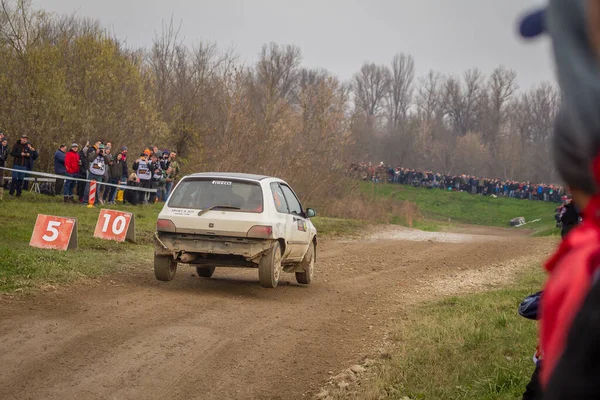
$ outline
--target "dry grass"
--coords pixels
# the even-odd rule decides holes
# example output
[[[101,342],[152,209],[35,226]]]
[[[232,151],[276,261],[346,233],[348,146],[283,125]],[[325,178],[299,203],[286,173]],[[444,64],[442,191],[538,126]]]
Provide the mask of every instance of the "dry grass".
[[[358,192],[351,192],[337,196],[333,196],[325,201],[318,201],[320,214],[335,218],[340,218],[358,220],[381,224],[393,223],[411,227],[423,218],[421,211],[415,203],[408,201],[401,201],[390,198],[379,198],[375,201],[370,195]]]

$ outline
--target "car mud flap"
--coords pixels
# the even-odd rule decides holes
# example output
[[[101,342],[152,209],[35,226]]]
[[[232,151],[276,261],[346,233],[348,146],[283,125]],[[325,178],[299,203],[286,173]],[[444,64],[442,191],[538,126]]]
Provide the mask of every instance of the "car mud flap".
[[[287,273],[303,272],[304,270],[301,264],[302,263],[295,263],[293,264],[288,264],[283,266],[283,271]]]
[[[269,248],[268,248],[263,251],[255,256],[251,258],[246,258],[247,261],[254,263],[258,265],[263,256],[271,249]]]

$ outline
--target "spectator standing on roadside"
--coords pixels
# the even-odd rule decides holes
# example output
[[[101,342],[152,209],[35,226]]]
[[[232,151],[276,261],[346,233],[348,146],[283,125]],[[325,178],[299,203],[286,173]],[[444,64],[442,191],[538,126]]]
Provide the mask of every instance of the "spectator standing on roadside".
[[[169,168],[170,163],[169,158],[170,154],[168,150],[163,150],[162,154],[162,158],[159,163],[160,163],[160,167],[163,172],[163,176],[160,181],[159,186],[158,195],[159,201],[166,201],[167,197],[167,192],[166,188],[167,182],[166,183],[167,177],[167,172]]]
[[[26,167],[28,172],[29,171],[33,171],[34,167],[34,163],[35,161],[38,157],[38,153],[33,147],[29,141],[26,144],[31,152],[31,156],[28,158],[28,162]],[[23,189],[24,190],[28,190],[29,188],[29,180],[24,180]],[[29,177],[29,174],[26,174],[25,177]]]
[[[152,185],[152,167],[148,158],[150,151],[144,151],[136,161],[134,162],[132,167],[135,172],[137,177],[139,180],[139,187],[149,189],[151,189]],[[147,204],[148,192],[139,191],[137,204]]]
[[[123,160],[123,156],[120,152],[117,156],[116,160],[113,161],[109,167],[109,176],[108,183],[115,184],[120,183],[123,173],[123,167],[124,163]],[[108,202],[110,204],[115,204],[115,199],[117,191],[117,188],[113,186],[107,186],[104,192],[104,202]]]
[[[64,163],[67,177],[74,178],[80,178],[80,167],[82,163],[78,150],[78,143],[72,143],[69,151],[65,154],[65,158]],[[74,199],[74,189],[77,181],[68,179],[65,184],[63,194],[65,203],[70,202],[77,203]]]
[[[66,144],[61,144],[54,154],[54,173],[57,175],[66,176],[67,173],[65,165]],[[56,178],[55,185],[55,195],[59,195],[63,194],[64,188],[64,184],[65,180],[60,178]]]
[[[561,237],[565,237],[579,222],[579,211],[577,207],[573,201],[568,201],[564,206],[564,208],[561,213],[560,219],[561,225]]]
[[[90,142],[89,144],[89,140],[84,147],[80,149],[78,153],[80,158],[80,166],[78,178],[83,179],[87,179],[87,173],[89,166],[87,159],[87,152],[89,149]],[[85,193],[86,182],[78,181],[77,182],[76,190],[79,202],[83,203],[83,200]]]
[[[128,189],[124,190],[124,203],[129,203],[132,205],[139,205],[138,200],[142,197],[139,195],[139,191]],[[139,186],[137,175],[136,173],[131,173],[127,180],[127,187],[135,188]]]
[[[6,167],[6,162],[10,153],[7,138],[2,134],[2,138],[0,138],[0,167]],[[5,182],[4,181],[4,170],[0,170],[0,200],[3,200],[3,194]]]
[[[17,170],[19,171],[13,171],[11,181],[9,195],[12,196],[16,193],[16,197],[20,197],[22,193],[24,179],[29,165],[29,161],[34,155],[37,159],[37,153],[30,143],[27,134],[23,134],[18,142],[14,146],[11,152],[11,156],[13,157],[13,169]]]
[[[88,153],[87,158],[89,165],[87,176],[87,180],[95,180],[100,184],[103,180],[104,174],[106,170],[106,165],[104,155],[104,145],[98,141],[94,146],[88,149]],[[87,203],[89,199],[90,182],[86,182],[85,191],[83,203]],[[97,187],[97,194],[100,190],[98,185]]]
[[[168,159],[169,165],[167,169],[167,174],[166,183],[165,187],[166,197],[168,197],[178,177],[180,170],[178,162],[176,161],[177,155],[173,150],[170,154]]]
[[[128,167],[127,162],[128,149],[127,146],[122,146],[121,149],[122,160],[123,166],[123,173],[121,179],[122,182],[126,182],[128,179],[129,175],[129,171]]]
[[[111,152],[112,146],[109,141],[104,148],[104,154],[106,166],[105,173],[103,178],[103,182],[108,182],[110,178],[110,167],[112,166],[114,158]],[[102,184],[101,189],[98,193],[98,199],[100,204],[104,204],[108,196],[108,192],[110,191],[108,186]]]
[[[155,152],[150,157],[150,166],[152,173],[152,178],[151,180],[152,184],[150,188],[158,190],[156,192],[150,193],[149,198],[149,204],[153,204],[157,202],[157,192],[158,192],[161,179],[163,179],[163,172],[158,161],[158,158]]]

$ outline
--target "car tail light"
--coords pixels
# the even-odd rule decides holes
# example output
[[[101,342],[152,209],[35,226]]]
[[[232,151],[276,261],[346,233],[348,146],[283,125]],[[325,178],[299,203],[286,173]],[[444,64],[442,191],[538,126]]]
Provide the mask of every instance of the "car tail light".
[[[174,224],[171,220],[167,219],[158,219],[157,222],[156,227],[157,231],[166,232],[176,232],[176,228]]]
[[[262,238],[267,239],[272,237],[273,231],[272,226],[270,226],[254,225],[247,233],[247,237],[256,238]]]

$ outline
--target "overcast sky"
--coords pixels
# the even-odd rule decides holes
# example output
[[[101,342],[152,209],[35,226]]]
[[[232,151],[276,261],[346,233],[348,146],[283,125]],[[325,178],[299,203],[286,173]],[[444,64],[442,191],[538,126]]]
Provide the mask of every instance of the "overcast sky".
[[[431,69],[444,73],[458,74],[469,68],[477,67],[487,74],[499,65],[516,70],[520,87],[527,88],[542,81],[554,81],[549,44],[545,38],[531,42],[521,41],[516,34],[516,22],[519,15],[541,0],[242,0],[33,0],[35,7],[58,13],[72,13],[97,19],[132,47],[148,47],[161,28],[172,16],[177,24],[182,23],[181,34],[189,45],[203,41],[215,42],[223,49],[233,47],[246,64],[255,61],[262,45],[269,42],[298,45],[302,51],[305,67],[322,67],[343,79],[348,79],[358,70],[363,62],[389,63],[396,52],[410,53],[415,59],[417,75],[423,75]]]

